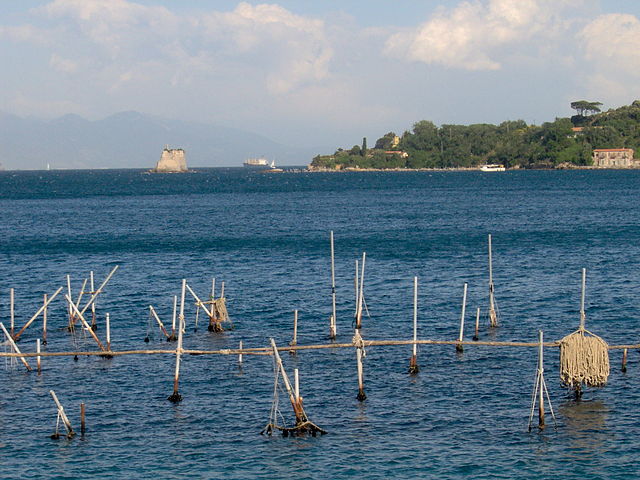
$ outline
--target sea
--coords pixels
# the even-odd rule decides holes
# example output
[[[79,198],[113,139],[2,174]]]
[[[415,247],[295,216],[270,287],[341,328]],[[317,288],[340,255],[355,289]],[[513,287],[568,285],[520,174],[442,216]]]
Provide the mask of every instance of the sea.
[[[188,293],[185,309],[184,349],[211,350],[267,347],[273,339],[282,348],[292,341],[294,312],[298,310],[297,345],[330,345],[329,320],[332,310],[330,233],[334,231],[338,343],[351,343],[354,332],[356,262],[366,253],[362,337],[366,340],[411,340],[413,333],[413,281],[418,277],[418,338],[428,340],[455,340],[459,333],[465,282],[468,286],[463,339],[472,340],[477,309],[481,308],[479,340],[535,343],[541,329],[547,342],[559,340],[579,327],[582,268],[586,268],[586,329],[613,345],[640,344],[640,171],[604,170],[474,172],[252,172],[237,168],[211,168],[183,174],[150,174],[141,170],[0,171],[0,321],[10,326],[10,288],[15,292],[15,329],[22,328],[42,306],[44,296],[64,287],[48,308],[46,352],[96,352],[96,341],[81,327],[69,333],[66,299],[68,274],[74,299],[84,291],[83,304],[89,297],[91,271],[97,288],[115,266],[119,267],[96,301],[97,336],[104,344],[106,313],[110,316],[112,350],[174,350],[148,312],[151,304],[165,326],[172,324],[173,298],[180,295],[183,278],[201,299],[209,299],[214,278],[217,298],[223,285],[230,321],[222,333],[208,332],[206,317]],[[640,354],[630,349],[626,373],[621,371],[622,350],[610,349],[611,372],[605,388],[586,388],[580,400],[560,385],[558,347],[544,348],[544,373],[555,420],[547,403],[546,429],[528,428],[538,359],[537,347],[467,345],[461,354],[453,345],[419,345],[419,374],[408,374],[411,345],[365,347],[363,401],[359,401],[355,348],[330,348],[280,353],[289,378],[297,368],[307,417],[329,433],[316,436],[261,435],[276,401],[279,422],[291,426],[295,418],[285,392],[275,382],[273,357],[264,355],[204,355],[181,356],[178,404],[170,402],[177,358],[172,354],[42,357],[41,372],[27,371],[20,361],[2,358],[0,408],[0,477],[15,479],[345,479],[349,478],[396,479],[627,479],[640,477]],[[488,235],[492,236],[493,277],[500,324],[489,329]],[[20,337],[18,348],[33,353],[44,326],[40,315]],[[55,430],[65,433],[49,390],[55,391],[77,435],[52,439]],[[80,403],[86,407],[86,433],[80,434]]]

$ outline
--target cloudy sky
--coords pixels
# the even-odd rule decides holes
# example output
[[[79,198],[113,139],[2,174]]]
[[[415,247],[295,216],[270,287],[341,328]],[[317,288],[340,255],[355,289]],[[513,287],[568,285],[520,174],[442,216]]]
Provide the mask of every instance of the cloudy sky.
[[[23,0],[0,2],[0,110],[18,115],[51,118],[72,112],[93,120],[126,110],[246,129],[286,144],[352,146],[366,136],[372,141],[390,130],[400,133],[419,120],[464,124],[522,119],[533,124],[572,114],[569,102],[581,99],[603,102],[605,108],[614,108],[640,98],[640,0],[342,0],[282,0],[271,3],[193,0]]]

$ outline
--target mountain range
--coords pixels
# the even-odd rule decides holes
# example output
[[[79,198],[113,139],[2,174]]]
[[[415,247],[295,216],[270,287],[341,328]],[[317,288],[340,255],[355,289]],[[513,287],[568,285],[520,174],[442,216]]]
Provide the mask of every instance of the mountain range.
[[[246,158],[263,156],[281,165],[307,165],[316,153],[332,148],[325,146],[302,148],[283,145],[258,134],[228,127],[161,118],[132,111],[117,113],[100,120],[91,121],[77,115],[70,114],[51,120],[26,117],[0,112],[0,164],[6,169],[45,169],[48,165],[53,169],[120,168],[154,168],[164,146],[185,149],[188,167],[207,167],[240,166]]]

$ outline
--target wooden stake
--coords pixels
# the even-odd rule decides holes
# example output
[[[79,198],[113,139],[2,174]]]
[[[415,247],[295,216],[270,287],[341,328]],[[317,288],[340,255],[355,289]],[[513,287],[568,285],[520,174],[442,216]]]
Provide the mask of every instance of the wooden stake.
[[[221,282],[221,291],[220,298],[224,298],[225,282]]]
[[[48,300],[48,301],[43,304],[33,316],[21,329],[13,338],[17,341],[22,334],[41,313],[47,308],[48,304],[52,302],[58,294],[62,291],[63,287],[60,287]]]
[[[14,336],[15,320],[15,293],[14,288],[10,288],[10,332],[12,338]]]
[[[244,354],[240,353],[238,355],[238,360],[239,366],[242,366],[243,362],[243,355]],[[241,339],[239,342],[239,350],[242,350],[243,348],[243,342]]]
[[[275,342],[272,337],[270,340],[275,361],[279,369],[293,409],[296,417],[296,423],[297,425],[308,421],[301,404],[297,399],[294,391],[292,387],[288,376],[285,370]]]
[[[50,389],[50,393],[57,407],[59,417],[61,418],[64,424],[67,431],[67,438],[72,438],[75,434],[72,427],[70,422],[65,413],[63,407],[59,401],[54,391]],[[52,438],[58,438],[57,432]]]
[[[628,349],[626,348],[623,349],[622,364],[621,371],[624,372],[628,371],[627,370],[627,353]]]
[[[91,305],[92,322],[91,326],[94,331],[97,329],[96,316],[95,302],[94,301]],[[90,289],[92,295],[94,292],[94,272],[90,270]]]
[[[36,351],[38,355],[36,358],[37,358],[37,372],[39,376],[41,373],[41,358],[39,354],[41,353],[41,349],[40,340],[38,337],[36,340]]]
[[[83,315],[87,309],[95,302],[98,296],[110,280],[111,278],[116,272],[119,267],[120,266],[116,265],[98,288],[98,289],[94,291],[90,299],[81,311]]]
[[[154,308],[150,305],[149,304],[149,309],[151,314],[153,317],[157,322],[160,328],[164,335],[168,338],[170,337],[169,333],[166,330],[164,325],[159,318]]]
[[[361,269],[360,282],[358,293],[358,304],[356,320],[356,328],[360,329],[362,325],[362,313],[364,297],[363,293],[364,279],[366,252],[363,252]]]
[[[549,395],[544,378],[544,372],[543,351],[544,343],[542,330],[539,331],[538,353],[539,355],[536,381],[532,398],[532,403],[529,421],[529,432],[531,430],[536,401],[538,402],[539,424],[539,429],[542,430],[545,428],[545,420],[544,399],[546,393],[546,396],[550,412],[554,421],[554,425],[557,427],[556,421]]]
[[[176,328],[177,306],[177,296],[174,295],[173,308],[172,323],[172,327],[171,336],[166,340],[169,341],[174,341],[177,339],[176,334]]]
[[[288,344],[291,346],[296,346],[297,344],[297,334],[298,314],[298,310],[294,310],[294,320],[293,337],[292,341]],[[290,350],[289,353],[295,356],[296,352],[297,351],[293,350]]]
[[[296,369],[294,369],[294,377],[295,395],[295,399],[298,404],[300,402],[299,377],[299,371],[296,367]]]
[[[366,395],[364,391],[363,365],[362,356],[362,351],[360,347],[357,347],[356,350],[357,365],[358,379],[358,389],[357,400],[362,401],[366,400]]]
[[[5,336],[15,352],[20,355],[21,355],[21,353],[17,346],[15,342],[7,330],[2,322],[0,322],[0,327],[5,335]],[[23,356],[18,357],[20,358],[23,364],[24,364],[28,371],[32,371],[32,369],[26,360]]]
[[[543,389],[543,385],[540,385],[538,403],[539,401],[539,428],[544,430],[545,424],[545,418]],[[543,366],[543,332],[541,329],[539,332],[539,340],[540,344],[539,349],[539,362],[538,369],[540,373],[541,379],[543,378],[544,367]]]
[[[584,331],[585,325],[585,320],[586,316],[585,311],[585,303],[586,281],[586,268],[582,268],[582,284],[581,293],[580,316],[580,325],[579,329]]]
[[[466,307],[467,289],[468,285],[466,282],[464,285],[463,298],[462,309],[460,323],[460,327],[458,339],[458,343],[456,345],[456,351],[463,352],[463,348],[462,343],[464,328],[464,320]]]
[[[411,374],[415,374],[419,372],[419,368],[417,364],[417,299],[418,279],[417,275],[414,279],[413,314],[413,338],[414,342],[413,345],[412,356],[410,360],[409,373]]]
[[[472,338],[473,341],[478,341],[479,339],[479,332],[480,312],[480,307],[477,308],[476,316],[475,329],[475,333],[473,337]]]
[[[334,233],[332,230],[330,233],[331,263],[331,267],[332,303],[332,314],[330,318],[329,339],[335,339],[337,335],[337,329],[336,324],[337,320],[336,311],[336,298],[335,275],[335,269],[334,246]]]
[[[68,306],[69,326],[70,330],[71,329],[73,324],[75,323],[73,317],[73,312],[69,302]],[[72,298],[71,282],[69,273],[66,275],[67,281],[67,294],[69,298]]]
[[[359,296],[359,264],[358,260],[355,260],[355,275],[354,279],[355,295],[355,313],[354,317],[357,317],[358,306]]]
[[[81,402],[80,407],[81,429],[81,435],[84,436],[86,431],[85,414],[85,404]]]
[[[47,299],[48,298],[47,294],[44,294],[44,303],[45,307],[43,311],[43,327],[42,340],[42,344],[45,345],[47,344],[47,309],[46,305],[48,304]]]

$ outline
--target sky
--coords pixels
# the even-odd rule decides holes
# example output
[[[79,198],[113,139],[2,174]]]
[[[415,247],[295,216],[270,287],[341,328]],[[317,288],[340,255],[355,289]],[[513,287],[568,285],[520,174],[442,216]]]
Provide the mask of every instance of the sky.
[[[536,124],[574,114],[569,105],[574,100],[601,101],[605,110],[640,100],[640,0],[379,0],[284,0],[267,3],[249,1],[161,0],[1,0],[0,5],[0,112],[50,119],[73,112],[93,121],[129,109],[163,117],[245,129],[291,146],[335,145],[349,148],[367,136],[370,144],[390,130],[400,134],[422,119],[441,124],[497,123],[519,119]]]

